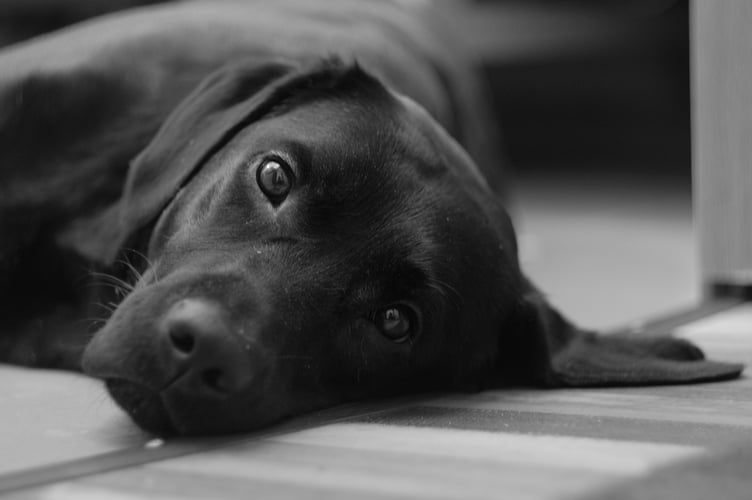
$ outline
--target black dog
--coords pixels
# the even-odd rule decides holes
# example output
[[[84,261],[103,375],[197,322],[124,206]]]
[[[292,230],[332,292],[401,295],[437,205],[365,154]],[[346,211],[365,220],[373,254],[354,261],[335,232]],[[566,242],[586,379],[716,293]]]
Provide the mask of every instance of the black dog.
[[[478,120],[467,81],[427,48],[431,45],[411,16],[393,5],[348,2],[336,7],[328,0],[326,12],[309,2],[244,3],[210,7],[192,4],[120,15],[12,49],[1,56],[0,107],[0,281],[5,335],[2,354],[7,362],[77,368],[104,380],[114,399],[144,428],[162,433],[228,432],[257,428],[287,416],[346,401],[422,390],[471,389],[510,383],[562,386],[686,383],[737,377],[742,366],[706,361],[695,346],[674,338],[602,337],[576,329],[549,305],[519,271],[513,228],[486,177],[437,119],[482,162]],[[96,302],[113,303],[114,311],[87,346],[81,321]],[[85,287],[80,272],[101,267],[113,286]]]

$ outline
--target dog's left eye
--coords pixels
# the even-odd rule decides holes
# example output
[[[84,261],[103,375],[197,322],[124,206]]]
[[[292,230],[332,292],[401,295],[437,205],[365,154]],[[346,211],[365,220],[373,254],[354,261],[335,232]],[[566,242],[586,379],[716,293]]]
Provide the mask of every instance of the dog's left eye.
[[[264,160],[257,170],[257,183],[264,194],[273,202],[278,203],[284,199],[289,193],[292,187],[293,179],[290,167],[283,161],[276,158]]]
[[[414,333],[417,326],[417,319],[414,310],[405,304],[397,304],[378,310],[374,315],[373,321],[382,334],[389,339],[397,343],[402,343],[409,339]]]

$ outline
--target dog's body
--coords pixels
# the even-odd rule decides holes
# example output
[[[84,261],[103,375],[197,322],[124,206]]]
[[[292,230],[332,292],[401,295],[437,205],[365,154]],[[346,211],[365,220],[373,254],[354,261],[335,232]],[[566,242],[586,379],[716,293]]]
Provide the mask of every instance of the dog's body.
[[[735,377],[740,366],[706,361],[692,344],[668,338],[599,338],[573,327],[545,302],[519,271],[513,229],[498,199],[499,167],[491,136],[497,133],[482,104],[482,89],[427,25],[395,3],[289,1],[270,3],[185,4],[118,15],[9,50],[0,57],[0,297],[5,305],[1,359],[29,365],[79,367],[88,332],[79,320],[103,314],[92,304],[112,302],[116,310],[83,352],[83,369],[106,380],[113,396],[141,426],[161,432],[224,432],[259,427],[285,416],[349,400],[430,389],[469,388],[511,382],[545,385],[680,383]],[[84,287],[79,274],[84,269],[102,268],[119,286]]]

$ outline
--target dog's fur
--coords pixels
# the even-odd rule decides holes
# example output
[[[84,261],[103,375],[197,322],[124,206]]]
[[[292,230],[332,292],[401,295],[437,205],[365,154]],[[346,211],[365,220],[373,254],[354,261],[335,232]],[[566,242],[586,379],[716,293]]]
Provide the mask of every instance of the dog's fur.
[[[288,1],[272,4],[191,4],[125,13],[15,48],[0,56],[0,291],[3,307],[2,360],[21,364],[78,368],[105,380],[114,399],[143,427],[158,432],[198,433],[240,431],[266,425],[283,417],[346,401],[422,390],[471,389],[515,383],[549,386],[617,385],[696,382],[738,377],[741,366],[708,361],[688,342],[667,337],[598,336],[575,328],[545,301],[519,270],[513,228],[496,192],[500,178],[488,138],[495,131],[477,98],[477,83],[407,11],[386,3],[350,2],[339,4]],[[263,190],[260,170],[271,161],[282,165],[292,185],[280,198]],[[98,303],[115,309],[89,342],[81,319],[100,314]],[[94,269],[95,286],[87,286],[80,273]],[[394,313],[403,318],[394,337]]]

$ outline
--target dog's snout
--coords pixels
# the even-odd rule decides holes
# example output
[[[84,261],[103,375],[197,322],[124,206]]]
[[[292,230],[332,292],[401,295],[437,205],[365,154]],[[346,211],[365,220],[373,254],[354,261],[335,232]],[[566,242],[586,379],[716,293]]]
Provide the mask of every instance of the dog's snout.
[[[253,368],[239,339],[233,334],[223,311],[219,305],[202,299],[189,298],[178,301],[166,313],[162,326],[163,348],[167,363],[173,367],[175,375],[171,386],[188,392],[216,396],[230,395],[249,385],[253,378]]]

